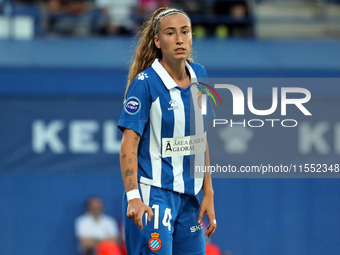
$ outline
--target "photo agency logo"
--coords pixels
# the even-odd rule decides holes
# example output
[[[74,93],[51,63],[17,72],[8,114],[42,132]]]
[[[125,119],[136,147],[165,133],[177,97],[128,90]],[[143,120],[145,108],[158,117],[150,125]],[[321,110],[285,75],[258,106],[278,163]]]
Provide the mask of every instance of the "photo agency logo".
[[[201,110],[202,115],[206,115],[207,113],[207,101],[206,95],[208,94],[211,97],[216,107],[217,105],[216,101],[212,93],[208,90],[204,88],[200,87],[198,87],[198,90],[206,92],[207,94],[203,94],[200,92],[199,91],[198,98],[198,104]],[[201,82],[197,82],[196,84],[199,84],[206,87],[215,93],[222,107],[222,101],[219,94],[217,92],[213,87],[205,83]]]
[[[287,105],[294,105],[305,116],[313,116],[304,105],[305,103],[309,102],[311,98],[311,94],[309,90],[301,87],[281,87],[281,91],[280,103],[281,109],[280,116],[287,116]],[[279,123],[283,127],[296,127],[298,123],[297,119],[287,118],[282,119],[274,118],[270,118],[259,118],[240,121],[237,122],[232,119],[225,119],[217,118],[213,119],[213,128],[217,125],[224,125],[228,124],[232,127],[236,125],[240,125],[252,127],[262,127],[267,123],[273,127]],[[219,100],[222,107],[222,101],[219,95],[215,89],[227,89],[231,92],[232,98],[232,116],[245,116],[245,98],[244,94],[240,88],[234,85],[228,84],[214,84],[214,87],[204,83],[199,82],[199,84],[205,86],[215,93]],[[272,114],[277,110],[279,102],[278,89],[277,87],[272,87],[272,106],[268,109],[255,109],[253,102],[254,96],[252,87],[247,87],[247,102],[248,110],[253,114],[259,116],[268,116]],[[208,94],[217,106],[216,101],[211,92],[206,89],[200,88],[198,89],[206,92],[206,94],[201,94],[199,103],[201,107],[202,116],[207,114],[207,96]],[[294,97],[289,98],[288,94],[294,93]]]

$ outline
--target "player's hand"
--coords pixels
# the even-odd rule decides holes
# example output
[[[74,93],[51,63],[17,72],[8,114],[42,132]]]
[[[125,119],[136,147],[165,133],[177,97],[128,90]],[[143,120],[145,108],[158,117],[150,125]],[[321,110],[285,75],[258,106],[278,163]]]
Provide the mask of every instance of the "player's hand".
[[[147,213],[148,215],[148,221],[152,221],[151,220],[154,215],[153,212],[151,208],[145,204],[144,204],[140,198],[136,198],[134,199],[133,199],[128,202],[127,213],[127,217],[131,219],[140,229],[143,229],[143,217],[144,213]]]
[[[199,215],[198,220],[198,224],[200,224],[202,222],[204,214],[206,214],[208,218],[209,222],[209,226],[208,224],[206,235],[210,238],[213,235],[215,231],[217,226],[216,222],[214,206],[214,199],[212,194],[210,195],[205,195],[201,203],[201,206]]]

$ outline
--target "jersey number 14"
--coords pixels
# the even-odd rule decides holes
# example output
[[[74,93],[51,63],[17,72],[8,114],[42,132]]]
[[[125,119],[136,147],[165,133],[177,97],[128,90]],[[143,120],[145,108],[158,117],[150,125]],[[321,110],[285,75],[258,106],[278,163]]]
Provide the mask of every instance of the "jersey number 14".
[[[170,223],[172,218],[171,214],[171,210],[170,208],[166,208],[164,214],[164,216],[162,222],[163,225],[168,228],[169,231],[171,231],[171,223]],[[153,210],[154,208],[154,229],[158,229],[159,227],[159,205],[154,204],[152,207]]]

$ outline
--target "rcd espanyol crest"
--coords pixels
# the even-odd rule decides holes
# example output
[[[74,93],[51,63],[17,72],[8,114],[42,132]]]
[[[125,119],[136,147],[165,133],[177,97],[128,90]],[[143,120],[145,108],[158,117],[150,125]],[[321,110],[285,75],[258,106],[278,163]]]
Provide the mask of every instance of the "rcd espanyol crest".
[[[161,240],[159,238],[159,234],[155,232],[151,234],[151,238],[148,243],[149,248],[153,251],[157,251],[161,248],[162,244]]]

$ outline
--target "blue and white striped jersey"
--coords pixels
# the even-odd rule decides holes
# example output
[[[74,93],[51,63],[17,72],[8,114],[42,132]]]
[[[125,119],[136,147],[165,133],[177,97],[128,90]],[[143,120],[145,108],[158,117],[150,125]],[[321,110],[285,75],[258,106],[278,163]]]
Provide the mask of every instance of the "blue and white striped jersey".
[[[194,178],[190,178],[190,171],[194,172],[194,166],[205,166],[206,130],[206,121],[215,117],[211,102],[208,97],[206,116],[201,114],[201,93],[206,93],[198,89],[200,85],[196,83],[198,79],[207,77],[204,67],[195,63],[186,63],[186,67],[189,71],[191,79],[191,85],[185,89],[178,86],[156,58],[153,64],[134,79],[129,88],[126,97],[126,101],[118,125],[121,130],[127,128],[139,133],[141,137],[138,150],[138,182],[157,187],[191,195],[197,194],[202,188],[204,173],[196,173]]]

